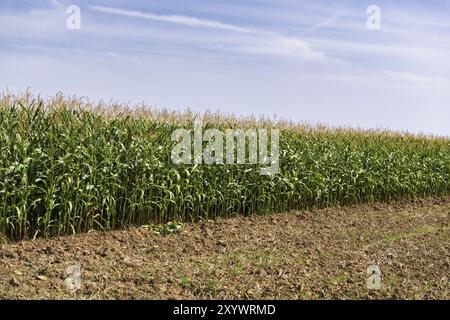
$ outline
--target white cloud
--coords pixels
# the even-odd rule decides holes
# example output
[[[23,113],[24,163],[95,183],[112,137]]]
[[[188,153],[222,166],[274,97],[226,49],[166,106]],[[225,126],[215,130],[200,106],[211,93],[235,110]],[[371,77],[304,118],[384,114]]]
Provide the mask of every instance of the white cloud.
[[[399,72],[384,70],[381,74],[387,77],[391,80],[398,84],[411,85],[417,85],[421,86],[425,85],[434,87],[435,88],[446,88],[450,87],[450,83],[447,79],[440,77],[431,77],[420,75],[414,73],[408,72]]]
[[[305,42],[298,39],[286,37],[276,37],[278,38],[264,39],[264,41],[253,41],[253,43],[243,43],[237,46],[229,45],[221,45],[213,47],[216,49],[246,54],[267,56],[288,57],[301,57],[306,60],[323,61],[325,60],[325,55],[321,52],[313,50]]]
[[[332,24],[334,25],[337,19],[339,18],[340,14],[338,13],[334,13],[334,14],[327,18],[321,21],[315,25],[303,31],[301,34],[303,36],[307,34],[309,34],[321,28],[328,26]]]
[[[88,6],[92,10],[103,13],[112,14],[163,22],[178,24],[195,27],[199,27],[216,29],[254,35],[254,39],[247,39],[247,43],[241,43],[233,45],[215,45],[214,49],[223,49],[242,53],[281,56],[300,57],[309,60],[323,60],[325,56],[322,52],[312,49],[310,45],[305,41],[299,38],[293,37],[289,37],[273,32],[260,29],[248,28],[230,24],[223,23],[218,21],[182,15],[160,15],[152,13],[133,10],[127,10],[118,8],[98,6]]]
[[[156,21],[180,24],[188,26],[199,27],[204,27],[225,30],[237,32],[252,33],[258,33],[258,31],[212,20],[205,19],[181,15],[161,15],[145,12],[134,10],[127,10],[118,8],[99,6],[89,6],[89,8],[93,10],[98,12],[112,14],[145,19]]]

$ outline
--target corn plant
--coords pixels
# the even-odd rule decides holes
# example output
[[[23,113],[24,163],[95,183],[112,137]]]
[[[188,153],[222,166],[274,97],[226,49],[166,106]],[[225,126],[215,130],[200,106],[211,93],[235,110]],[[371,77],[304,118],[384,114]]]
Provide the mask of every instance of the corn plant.
[[[191,111],[179,114],[163,110],[156,111],[142,106],[134,109],[116,105],[107,106],[73,98],[56,97],[46,101],[26,94],[22,96],[4,95],[0,102],[0,234],[11,239],[20,239],[86,232],[91,229],[108,230],[133,225],[161,224],[171,221],[195,221],[201,218],[210,219],[239,215],[266,214],[296,209],[333,206],[434,196],[448,196],[450,189],[450,140],[446,138],[380,131],[366,131],[338,128],[316,127],[285,122],[272,123],[266,119],[249,118],[239,120],[230,116],[208,113],[201,117],[206,126],[224,130],[228,128],[277,128],[281,130],[280,147],[280,172],[272,176],[259,175],[259,165],[239,164],[196,165],[174,164],[170,156],[174,143],[171,139],[172,132],[179,127],[192,128],[194,115]]]

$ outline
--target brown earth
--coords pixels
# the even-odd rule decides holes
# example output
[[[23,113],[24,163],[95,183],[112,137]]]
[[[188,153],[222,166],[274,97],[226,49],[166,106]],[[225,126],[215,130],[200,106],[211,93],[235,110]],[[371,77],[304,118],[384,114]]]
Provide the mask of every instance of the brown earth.
[[[67,298],[90,299],[165,299],[169,298],[262,299],[376,299],[383,298],[406,299],[449,299],[450,245],[450,198],[386,204],[360,205],[349,207],[307,211],[185,224],[179,233],[163,236],[144,228],[133,228],[121,231],[105,232],[92,232],[87,234],[3,244],[0,250],[0,299],[56,299]],[[75,292],[69,291],[64,280],[67,276],[67,267],[75,264],[81,266],[81,289]],[[382,274],[380,290],[367,290],[368,265],[379,265]]]

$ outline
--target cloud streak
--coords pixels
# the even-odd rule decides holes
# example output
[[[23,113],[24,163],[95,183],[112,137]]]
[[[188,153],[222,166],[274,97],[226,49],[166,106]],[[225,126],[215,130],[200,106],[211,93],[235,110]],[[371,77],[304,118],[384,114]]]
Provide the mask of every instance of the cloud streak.
[[[428,85],[433,87],[437,89],[440,88],[449,88],[449,82],[447,79],[440,77],[430,77],[417,74],[409,72],[400,72],[385,70],[380,73],[385,76],[397,83],[408,85],[420,85],[418,86]]]
[[[97,12],[111,14],[144,19],[155,21],[171,23],[184,25],[194,27],[204,27],[217,29],[237,32],[248,33],[253,33],[260,34],[260,31],[225,23],[220,22],[212,20],[181,15],[162,15],[134,10],[127,10],[119,8],[100,6],[89,6],[90,9]]]
[[[254,35],[259,39],[254,39],[256,43],[241,44],[238,46],[215,46],[216,50],[220,48],[231,51],[249,54],[266,55],[282,56],[301,57],[308,60],[323,60],[325,56],[322,52],[313,50],[307,42],[299,38],[293,37],[289,37],[273,32],[260,29],[248,28],[213,20],[206,19],[182,15],[161,15],[148,12],[101,6],[88,6],[91,10],[102,13],[150,20],[194,27],[208,28]]]

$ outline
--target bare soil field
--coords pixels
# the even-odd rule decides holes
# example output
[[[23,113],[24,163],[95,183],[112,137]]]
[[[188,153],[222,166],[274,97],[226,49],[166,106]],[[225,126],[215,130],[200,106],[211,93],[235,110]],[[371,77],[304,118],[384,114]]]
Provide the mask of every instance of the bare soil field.
[[[91,232],[87,234],[2,244],[0,251],[0,299],[212,299],[449,299],[450,248],[450,198],[367,205],[357,205],[349,207],[293,212],[264,216],[239,217],[231,219],[185,224],[178,233],[157,236],[151,229],[139,228],[108,232]],[[81,267],[81,290],[69,291],[64,280],[68,277],[67,268],[75,264]],[[381,269],[381,289],[368,290],[366,283],[368,277],[367,267],[375,264]]]

